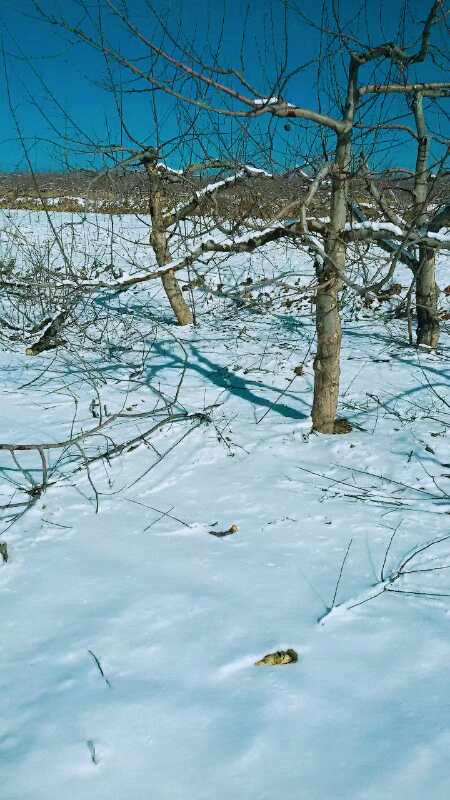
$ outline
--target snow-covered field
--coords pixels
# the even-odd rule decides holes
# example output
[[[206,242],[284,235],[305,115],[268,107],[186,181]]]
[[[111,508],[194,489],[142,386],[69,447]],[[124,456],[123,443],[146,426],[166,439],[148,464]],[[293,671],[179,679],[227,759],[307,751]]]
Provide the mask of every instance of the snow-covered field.
[[[313,328],[310,315],[276,308],[266,315],[229,308],[209,316],[204,305],[199,327],[181,331],[165,321],[134,385],[129,376],[133,345],[109,364],[95,363],[101,400],[113,412],[128,398],[136,405],[149,403],[150,385],[172,395],[183,376],[178,405],[192,414],[212,406],[212,424],[163,428],[150,442],[164,457],[158,464],[150,443],[86,473],[65,472],[1,538],[8,543],[9,561],[0,566],[2,668],[0,672],[1,730],[0,734],[1,800],[274,800],[379,800],[400,795],[408,800],[446,800],[450,795],[449,751],[450,587],[450,539],[416,554],[396,577],[400,565],[425,544],[450,534],[450,470],[449,431],[450,337],[444,332],[438,354],[419,353],[408,346],[405,320],[384,321],[370,309],[344,324],[340,411],[355,427],[350,434],[331,437],[311,434]],[[90,405],[98,396],[77,363],[63,350],[29,359],[19,349],[1,352],[2,442],[55,441],[69,434],[76,406],[78,427],[93,424]],[[270,250],[270,262],[257,255],[233,260],[234,274],[285,268],[287,261],[306,275],[311,268],[304,256],[278,248]],[[8,481],[18,479],[18,466],[2,453],[2,502],[24,498]],[[291,665],[259,668],[253,663],[270,651],[294,647],[300,659]],[[13,225],[25,236],[35,217],[17,212]],[[440,284],[450,284],[449,259],[441,258]],[[168,317],[159,292],[153,287],[152,306]],[[238,524],[239,532],[222,539],[209,534]],[[130,293],[130,307],[146,294]],[[304,361],[304,375],[295,376],[294,367]],[[137,258],[130,231],[127,251]],[[336,583],[348,549],[335,599]]]

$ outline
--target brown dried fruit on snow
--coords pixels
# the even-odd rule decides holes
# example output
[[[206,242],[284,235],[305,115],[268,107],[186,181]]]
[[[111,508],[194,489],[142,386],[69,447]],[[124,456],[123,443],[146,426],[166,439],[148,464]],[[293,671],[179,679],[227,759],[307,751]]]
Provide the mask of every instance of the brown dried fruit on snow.
[[[239,526],[235,524],[233,524],[225,531],[214,531],[210,530],[209,533],[214,536],[218,538],[222,538],[236,533],[239,531]]]
[[[277,651],[273,653],[269,653],[261,659],[255,662],[255,666],[268,665],[281,665],[298,662],[298,654],[294,649],[290,648],[284,651]]]

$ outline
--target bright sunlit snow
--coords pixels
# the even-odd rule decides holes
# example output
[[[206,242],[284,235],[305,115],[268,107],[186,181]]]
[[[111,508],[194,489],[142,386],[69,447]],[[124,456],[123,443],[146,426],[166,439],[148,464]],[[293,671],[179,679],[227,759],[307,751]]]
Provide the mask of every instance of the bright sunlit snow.
[[[2,442],[58,441],[99,421],[92,415],[99,400],[110,414],[132,402],[138,412],[153,401],[152,386],[172,396],[183,377],[177,407],[191,413],[207,411],[213,422],[164,428],[131,453],[76,474],[68,462],[30,511],[1,538],[8,541],[9,562],[0,566],[2,602],[2,726],[0,745],[2,800],[149,800],[271,800],[275,797],[314,800],[376,800],[400,795],[408,800],[445,800],[449,797],[447,708],[450,638],[450,541],[413,556],[406,575],[394,575],[414,549],[450,533],[448,394],[450,339],[445,331],[437,354],[408,348],[406,319],[383,321],[383,310],[358,308],[345,314],[339,413],[354,425],[351,434],[333,437],[311,434],[312,362],[315,345],[310,305],[293,313],[277,304],[267,313],[221,301],[221,314],[209,313],[204,296],[197,293],[199,326],[181,330],[172,324],[159,285],[118,296],[121,318],[134,311],[141,335],[111,344],[110,361],[92,355],[86,343],[27,359],[21,347],[1,354]],[[279,243],[251,255],[235,255],[208,277],[212,285],[267,281],[282,271],[307,284],[313,273],[309,256]],[[125,273],[152,266],[145,222],[129,216],[117,223],[115,262]],[[44,215],[13,212],[3,217],[2,252],[6,253],[13,231],[24,242],[50,238]],[[88,215],[77,234],[80,249],[106,263],[110,238],[107,217]],[[2,502],[20,502],[17,467],[6,452],[0,454],[11,481],[1,485]],[[257,668],[253,663],[267,653],[289,647],[299,652],[297,664]],[[441,255],[438,279],[442,288],[450,282],[449,256]],[[222,539],[209,534],[238,524],[239,532]],[[69,237],[71,215],[54,216]],[[83,365],[96,370],[99,398]],[[31,472],[40,465],[25,454],[20,462]],[[338,575],[351,540],[331,615]],[[403,286],[410,285],[408,270],[398,271]],[[152,319],[162,323],[153,339]],[[166,456],[155,465],[155,449]],[[139,433],[138,419],[126,423]],[[139,361],[143,346],[150,354]]]

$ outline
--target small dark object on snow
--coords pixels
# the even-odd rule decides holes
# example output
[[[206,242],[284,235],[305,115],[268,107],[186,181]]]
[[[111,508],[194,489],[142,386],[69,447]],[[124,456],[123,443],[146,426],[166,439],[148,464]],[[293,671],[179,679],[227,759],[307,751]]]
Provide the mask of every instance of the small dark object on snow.
[[[336,419],[334,423],[334,427],[333,434],[343,434],[348,433],[352,431],[352,426],[348,420],[344,418]]]
[[[298,654],[294,649],[290,648],[284,651],[277,651],[273,653],[269,653],[261,659],[255,662],[255,666],[268,665],[281,665],[298,662]]]
[[[92,740],[87,740],[86,743],[87,746],[89,751],[92,763],[96,765],[98,764],[98,759],[96,751],[95,744]]]
[[[4,563],[7,563],[9,558],[8,554],[8,550],[7,543],[3,542],[0,542],[0,554]]]
[[[25,491],[29,496],[35,498],[33,497],[39,498],[42,494],[43,490],[43,486],[41,485],[36,485]]]
[[[235,524],[232,524],[228,530],[224,531],[214,531],[210,530],[209,532],[211,536],[212,535],[216,537],[221,538],[237,533],[239,531],[239,527]]]

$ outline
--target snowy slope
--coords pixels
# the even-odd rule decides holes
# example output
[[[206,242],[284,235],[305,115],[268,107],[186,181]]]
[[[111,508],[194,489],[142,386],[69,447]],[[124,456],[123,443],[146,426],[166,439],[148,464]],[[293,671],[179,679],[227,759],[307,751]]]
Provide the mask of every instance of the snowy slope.
[[[11,559],[0,568],[2,607],[2,669],[0,673],[2,800],[149,800],[272,800],[273,796],[318,800],[380,800],[400,793],[409,800],[445,800],[450,796],[448,701],[450,650],[450,598],[390,593],[317,623],[331,604],[344,554],[352,540],[335,603],[361,599],[378,580],[392,532],[398,527],[384,568],[389,574],[413,548],[450,533],[449,411],[427,382],[448,402],[450,339],[445,334],[439,355],[419,354],[405,346],[405,321],[384,324],[370,312],[345,324],[340,412],[359,427],[346,436],[326,437],[310,433],[312,325],[309,317],[278,312],[262,317],[243,309],[224,318],[202,316],[198,329],[163,331],[147,367],[149,382],[156,374],[164,387],[174,385],[181,366],[180,349],[170,333],[181,337],[189,357],[181,398],[189,411],[215,403],[214,425],[198,427],[136,484],[128,486],[151,465],[151,452],[144,446],[107,467],[99,464],[91,472],[100,494],[98,514],[88,477],[79,475],[52,487],[5,536]],[[1,352],[2,442],[61,437],[72,420],[73,399],[66,389],[68,363],[62,352],[43,378],[24,388],[54,357]],[[401,577],[394,587],[406,591],[450,593],[450,569]],[[253,662],[268,652],[289,646],[298,650],[299,662],[290,666],[256,668]],[[416,556],[411,565],[423,568],[450,563],[450,541]],[[80,400],[80,419],[88,420],[92,390],[81,380],[73,385]],[[123,387],[112,380],[104,390],[111,405],[118,404]],[[161,450],[173,442],[173,430],[164,430],[153,442]],[[212,530],[225,530],[235,522],[240,532],[221,540],[208,534]],[[293,368],[305,358],[305,374],[294,378]],[[449,284],[448,259],[439,278]]]

